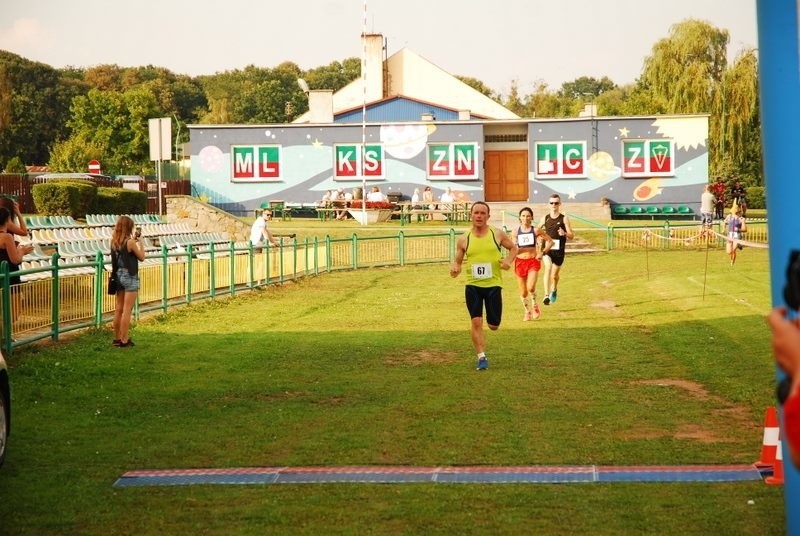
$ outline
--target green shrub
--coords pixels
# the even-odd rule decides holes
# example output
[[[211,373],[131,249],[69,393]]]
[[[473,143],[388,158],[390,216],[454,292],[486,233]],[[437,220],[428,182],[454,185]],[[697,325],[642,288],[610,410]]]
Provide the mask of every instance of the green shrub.
[[[759,209],[766,209],[765,192],[764,186],[752,186],[746,188],[746,199],[748,208]]]
[[[97,195],[94,207],[91,213],[98,214],[114,214],[118,213],[117,204],[118,206],[118,196],[117,194],[122,188],[110,187],[99,187],[97,190]]]
[[[78,189],[68,185],[58,184],[54,182],[48,182],[50,183],[36,184],[31,187],[31,193],[36,211],[41,214],[58,215],[72,215],[73,212],[71,202],[72,194],[77,195]]]
[[[117,194],[117,209],[114,213],[121,214],[142,214],[147,212],[147,192],[122,188],[119,188]]]
[[[93,182],[74,179],[51,181],[47,183],[33,185],[31,191],[36,211],[42,214],[71,216],[75,218],[83,218],[94,204],[97,187]]]

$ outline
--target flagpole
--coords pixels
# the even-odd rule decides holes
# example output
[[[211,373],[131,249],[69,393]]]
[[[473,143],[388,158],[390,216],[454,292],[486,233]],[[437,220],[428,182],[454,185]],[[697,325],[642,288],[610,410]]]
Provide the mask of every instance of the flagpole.
[[[364,0],[363,5],[362,36],[362,50],[361,67],[362,89],[362,137],[360,150],[359,171],[362,181],[362,198],[361,202],[362,216],[362,225],[367,225],[366,208],[366,199],[367,195],[366,184],[366,178],[364,170],[365,147],[366,141],[366,112],[367,90],[367,25],[367,0]]]

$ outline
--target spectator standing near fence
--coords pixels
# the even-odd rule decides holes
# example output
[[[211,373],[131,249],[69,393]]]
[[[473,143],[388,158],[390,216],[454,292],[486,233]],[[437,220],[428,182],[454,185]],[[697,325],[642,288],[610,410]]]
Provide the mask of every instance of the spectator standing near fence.
[[[275,238],[267,227],[268,211],[262,211],[261,217],[256,218],[251,227],[250,236],[250,242],[259,250],[268,243],[276,246],[280,245],[279,241]]]
[[[7,226],[7,231],[18,236],[28,236],[29,232],[26,226],[24,218],[20,212],[19,205],[15,200],[7,196],[0,196],[0,207],[6,208],[11,213]]]
[[[140,285],[138,272],[139,262],[145,260],[145,251],[140,239],[141,232],[138,228],[134,232],[134,222],[129,216],[120,216],[115,225],[111,240],[111,252],[112,266],[116,273],[117,287],[114,318],[113,322],[114,336],[113,345],[121,348],[132,347],[135,343],[129,338],[129,333],[133,307],[135,303]]]
[[[736,181],[731,191],[732,201],[736,203],[740,209],[741,214],[742,218],[746,216],[746,211],[747,207],[746,200],[746,191],[744,187],[742,187],[739,181]]]
[[[470,333],[472,343],[477,355],[477,370],[482,371],[487,369],[489,364],[485,351],[485,338],[483,326],[484,307],[486,314],[486,322],[490,330],[494,331],[499,328],[502,317],[502,279],[501,270],[509,270],[517,253],[517,246],[506,233],[488,224],[490,211],[487,203],[479,201],[473,204],[470,211],[471,229],[457,239],[455,259],[450,269],[451,277],[456,278],[461,272],[463,263],[466,258],[467,266],[466,273],[465,300],[470,319]],[[502,246],[508,250],[507,257],[502,257]]]
[[[713,192],[715,199],[715,213],[714,218],[721,221],[724,217],[724,212],[726,200],[726,187],[720,176],[718,177],[713,185]]]
[[[704,230],[712,228],[715,206],[716,200],[713,193],[713,187],[709,183],[705,188],[701,196],[700,202],[701,222]]]
[[[32,252],[34,248],[31,244],[23,245],[17,244],[10,226],[13,225],[13,213],[7,208],[0,205],[0,262],[4,261],[8,263],[9,272],[17,272],[25,254]],[[21,280],[19,275],[9,277],[12,309],[12,320],[15,321],[19,319],[21,315],[22,302],[19,287]]]
[[[561,200],[559,194],[552,194],[549,199],[549,213],[542,218],[539,226],[544,229],[553,241],[553,245],[543,258],[544,271],[543,275],[545,296],[542,302],[546,305],[556,302],[557,297],[557,289],[560,278],[560,273],[565,257],[566,240],[575,238],[568,217],[560,211],[561,207]]]

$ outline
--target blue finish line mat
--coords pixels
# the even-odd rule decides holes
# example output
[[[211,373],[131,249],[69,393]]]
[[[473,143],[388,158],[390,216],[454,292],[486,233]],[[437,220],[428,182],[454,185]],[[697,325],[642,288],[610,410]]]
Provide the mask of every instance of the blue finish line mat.
[[[755,465],[689,465],[683,466],[550,466],[508,467],[499,466],[445,467],[356,466],[350,467],[266,467],[215,469],[140,470],[126,472],[113,484],[118,487],[139,486],[171,486],[201,484],[226,484],[230,485],[257,484],[348,483],[522,483],[657,482],[727,482],[761,480],[762,474]]]

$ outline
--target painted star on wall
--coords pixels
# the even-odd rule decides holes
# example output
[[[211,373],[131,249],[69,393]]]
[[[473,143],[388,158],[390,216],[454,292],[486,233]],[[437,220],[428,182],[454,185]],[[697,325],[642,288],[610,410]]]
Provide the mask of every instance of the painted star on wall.
[[[623,127],[623,128],[618,129],[619,133],[619,135],[621,138],[625,138],[629,135],[629,131],[627,128]]]

